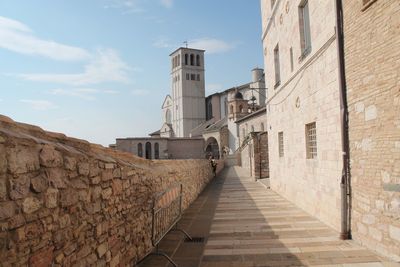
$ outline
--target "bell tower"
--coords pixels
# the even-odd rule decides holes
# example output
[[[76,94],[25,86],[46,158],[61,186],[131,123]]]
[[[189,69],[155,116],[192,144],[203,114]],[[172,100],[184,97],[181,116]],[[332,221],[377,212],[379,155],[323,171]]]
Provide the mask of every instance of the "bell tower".
[[[171,62],[171,76],[172,90],[171,94],[173,103],[172,112],[172,127],[176,137],[189,137],[191,130],[200,124],[205,121],[205,89],[204,50],[193,49],[185,47],[181,47],[170,54]]]

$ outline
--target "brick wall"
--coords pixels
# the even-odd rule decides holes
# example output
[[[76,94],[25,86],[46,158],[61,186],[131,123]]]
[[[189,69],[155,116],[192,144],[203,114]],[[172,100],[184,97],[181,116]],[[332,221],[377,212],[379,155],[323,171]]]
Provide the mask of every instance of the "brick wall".
[[[156,161],[144,160],[127,153],[119,152],[60,134],[46,132],[37,127],[13,122],[8,118],[0,116],[0,260],[2,266],[90,266],[125,266],[144,256],[151,247],[151,208],[153,195],[165,189],[175,181],[183,184],[183,203],[184,209],[195,199],[212,177],[212,171],[208,160],[194,160]]]
[[[354,239],[373,249],[400,260],[400,132],[400,26],[400,5],[398,1],[392,1],[378,0],[363,11],[362,1],[344,1],[344,22],[346,75],[350,121],[350,143],[352,198],[352,234]]]

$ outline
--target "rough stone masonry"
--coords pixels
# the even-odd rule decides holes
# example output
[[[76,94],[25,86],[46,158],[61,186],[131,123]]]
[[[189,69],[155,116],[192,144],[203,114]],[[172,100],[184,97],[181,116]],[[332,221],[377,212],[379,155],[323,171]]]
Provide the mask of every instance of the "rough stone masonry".
[[[151,208],[153,195],[165,189],[174,182],[183,183],[183,207],[186,208],[195,199],[212,177],[211,169],[207,160],[157,161],[144,160],[127,153],[114,151],[85,141],[67,137],[63,134],[47,132],[38,127],[14,122],[10,119],[0,115],[0,261],[2,266],[126,266],[133,263],[151,249]]]

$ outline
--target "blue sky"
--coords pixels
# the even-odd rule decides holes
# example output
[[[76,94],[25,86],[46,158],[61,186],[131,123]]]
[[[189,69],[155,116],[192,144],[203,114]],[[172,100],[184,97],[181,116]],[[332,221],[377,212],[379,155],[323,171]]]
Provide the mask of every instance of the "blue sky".
[[[170,53],[187,41],[190,47],[206,50],[206,92],[211,93],[249,82],[252,68],[263,66],[261,36],[260,0],[103,0],[67,1],[41,0],[35,1],[5,0],[0,2],[0,113],[18,121],[37,125],[47,130],[59,132],[105,145],[113,143],[117,137],[145,136],[161,127],[161,105],[166,94],[170,94]]]

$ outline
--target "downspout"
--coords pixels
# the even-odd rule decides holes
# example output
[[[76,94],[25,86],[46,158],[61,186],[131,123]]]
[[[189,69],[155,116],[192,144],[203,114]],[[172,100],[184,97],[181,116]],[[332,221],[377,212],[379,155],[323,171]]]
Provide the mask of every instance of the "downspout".
[[[349,129],[348,124],[349,120],[348,113],[347,94],[346,85],[345,68],[344,45],[343,22],[343,13],[342,0],[335,0],[336,18],[336,37],[337,43],[339,84],[340,100],[341,126],[342,152],[342,159],[343,163],[340,187],[341,191],[341,225],[340,240],[351,239],[350,226],[350,203],[349,199],[350,195],[350,178],[349,155],[350,150],[349,147]]]

